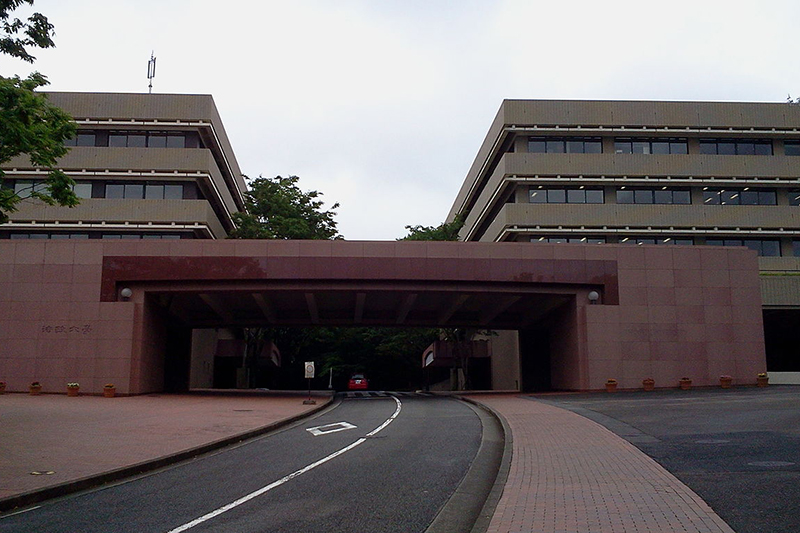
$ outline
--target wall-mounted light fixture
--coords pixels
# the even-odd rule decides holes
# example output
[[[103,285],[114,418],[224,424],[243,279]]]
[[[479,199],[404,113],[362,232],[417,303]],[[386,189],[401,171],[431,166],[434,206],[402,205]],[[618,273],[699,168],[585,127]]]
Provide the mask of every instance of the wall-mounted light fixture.
[[[596,291],[590,291],[587,296],[591,306],[598,303],[600,296],[598,292]]]
[[[132,291],[130,288],[124,287],[126,288],[121,289],[119,294],[122,301],[129,301],[132,296]]]

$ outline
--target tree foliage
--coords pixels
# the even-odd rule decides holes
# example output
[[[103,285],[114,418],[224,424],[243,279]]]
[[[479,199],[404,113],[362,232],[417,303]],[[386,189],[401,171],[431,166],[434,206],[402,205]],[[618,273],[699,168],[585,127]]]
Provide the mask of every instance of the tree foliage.
[[[24,4],[32,6],[35,0],[0,0],[0,27],[2,31],[0,38],[0,53],[21,59],[30,63],[34,63],[35,57],[27,50],[32,47],[45,49],[55,47],[52,37],[54,33],[54,27],[45,16],[39,13],[34,13],[26,20],[12,17],[11,13]]]
[[[450,222],[444,222],[437,226],[423,226],[419,225],[413,226],[405,226],[409,234],[399,240],[443,241],[457,241],[459,238],[459,232],[464,224],[463,216],[459,214]]]
[[[234,219],[238,227],[231,234],[231,238],[264,239],[331,239],[342,238],[338,233],[334,210],[340,206],[337,202],[328,210],[322,210],[323,202],[319,199],[323,194],[317,191],[304,192],[298,187],[299,178],[295,176],[283,177],[277,176],[273,178],[259,178],[249,183],[250,189],[245,193],[246,211],[234,214]]]
[[[0,76],[0,165],[19,155],[26,155],[33,166],[50,169],[42,186],[35,184],[27,190],[14,190],[2,186],[4,175],[0,170],[0,223],[8,221],[8,213],[15,211],[18,203],[27,198],[35,198],[52,205],[56,203],[72,207],[79,202],[72,190],[74,183],[66,174],[54,168],[58,159],[69,151],[63,142],[75,135],[75,126],[71,116],[49,103],[47,96],[35,90],[48,84],[46,77],[34,71],[26,78]],[[36,59],[28,52],[29,47],[46,48],[54,46],[52,39],[53,27],[43,15],[35,13],[25,21],[11,17],[11,12],[22,4],[33,5],[33,0],[0,0],[0,52],[30,62]]]

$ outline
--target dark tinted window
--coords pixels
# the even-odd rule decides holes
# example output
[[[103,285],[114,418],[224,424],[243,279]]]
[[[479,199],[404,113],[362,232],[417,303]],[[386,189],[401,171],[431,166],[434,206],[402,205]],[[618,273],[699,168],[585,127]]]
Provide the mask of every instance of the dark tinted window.
[[[147,136],[139,134],[129,134],[127,140],[127,147],[146,147],[147,143]]]
[[[548,192],[548,203],[566,203],[566,194],[565,190],[561,189],[549,189]]]
[[[529,140],[528,145],[528,152],[533,153],[546,153],[546,144],[544,140]]]
[[[91,147],[95,146],[95,140],[96,138],[94,133],[78,133],[76,140],[76,146],[87,146]]]
[[[547,203],[547,191],[543,189],[531,189],[529,195],[529,199],[530,203]]]
[[[167,137],[167,148],[185,148],[185,137],[182,135],[171,135]]]
[[[685,205],[691,204],[691,192],[688,190],[674,190],[673,193],[673,203],[676,204],[687,204]]]
[[[634,204],[634,190],[619,190],[616,192],[617,200],[617,204]]]
[[[157,184],[147,184],[145,188],[145,199],[164,199],[164,186]]]
[[[586,203],[586,195],[585,190],[579,189],[568,189],[567,192],[567,203]]]
[[[127,147],[127,135],[121,134],[109,134],[109,147]]]
[[[164,185],[164,199],[183,199],[183,185]]]
[[[105,198],[110,199],[116,199],[123,198],[124,196],[125,187],[124,184],[106,184]]]
[[[775,191],[758,191],[758,201],[759,205],[777,205],[777,196]]]
[[[593,204],[600,204],[604,203],[604,194],[603,190],[599,189],[586,189],[586,202]]]
[[[784,143],[785,155],[792,156],[800,156],[800,141],[785,141]]]
[[[569,137],[565,138],[539,137],[530,137],[528,140],[528,152],[533,153],[602,153],[602,143],[600,138]]]
[[[673,204],[673,196],[672,191],[666,190],[655,190],[654,193],[654,202],[657,204]]]
[[[148,147],[159,148],[165,148],[167,145],[167,136],[159,134],[151,134],[148,139]]]

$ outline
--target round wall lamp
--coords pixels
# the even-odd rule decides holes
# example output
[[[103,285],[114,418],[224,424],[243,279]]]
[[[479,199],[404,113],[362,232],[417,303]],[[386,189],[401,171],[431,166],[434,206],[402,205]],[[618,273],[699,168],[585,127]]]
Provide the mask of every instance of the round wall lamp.
[[[590,303],[591,304],[593,305],[598,303],[600,296],[598,292],[596,291],[590,291],[587,296]]]
[[[124,287],[126,288],[121,289],[119,294],[121,299],[124,301],[129,301],[132,296],[132,291],[130,288]]]

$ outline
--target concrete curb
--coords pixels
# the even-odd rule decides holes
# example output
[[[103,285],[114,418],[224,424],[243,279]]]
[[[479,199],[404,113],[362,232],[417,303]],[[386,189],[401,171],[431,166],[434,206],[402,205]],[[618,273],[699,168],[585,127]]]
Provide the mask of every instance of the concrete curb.
[[[480,418],[483,429],[481,444],[470,468],[451,497],[439,511],[425,533],[460,533],[468,531],[475,533],[482,533],[486,531],[506,481],[510,462],[510,431],[504,420],[495,412],[484,405],[471,399],[454,395],[454,397],[467,403]],[[499,491],[497,498],[493,496]]]
[[[511,429],[506,420],[502,415],[490,407],[471,398],[460,398],[467,402],[472,403],[490,413],[498,422],[501,426],[504,438],[504,443],[500,462],[494,482],[477,519],[469,533],[486,533],[503,493],[510,469],[511,462],[513,455],[513,435]]]
[[[108,483],[143,474],[211,452],[276,430],[318,413],[329,407],[335,400],[335,395],[331,395],[318,406],[304,413],[297,415],[248,431],[227,437],[179,452],[94,475],[5,498],[0,500],[0,513],[4,513],[39,503],[50,499],[67,495],[97,487]]]

